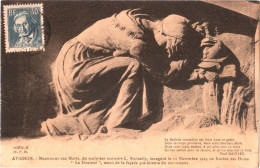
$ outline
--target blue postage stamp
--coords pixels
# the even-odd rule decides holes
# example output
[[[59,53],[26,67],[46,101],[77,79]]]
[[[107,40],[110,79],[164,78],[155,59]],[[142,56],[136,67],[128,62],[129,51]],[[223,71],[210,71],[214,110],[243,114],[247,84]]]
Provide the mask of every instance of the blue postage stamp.
[[[4,6],[4,12],[5,34],[5,50],[7,53],[12,52],[18,52],[35,51],[44,50],[44,41],[43,18],[43,4],[28,4],[8,5]]]

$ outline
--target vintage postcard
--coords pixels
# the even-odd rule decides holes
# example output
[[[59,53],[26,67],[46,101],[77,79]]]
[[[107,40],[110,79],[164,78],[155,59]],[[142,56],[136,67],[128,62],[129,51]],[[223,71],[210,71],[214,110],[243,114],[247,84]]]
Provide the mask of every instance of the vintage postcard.
[[[5,46],[6,53],[11,52],[34,51],[43,50],[44,46],[44,41],[43,18],[43,8],[42,4],[15,4],[11,5],[2,6],[4,7],[3,15],[4,13]]]
[[[0,167],[74,167],[163,168],[255,168],[259,167],[259,27],[259,1],[78,1],[15,1],[7,0],[1,2],[1,140]]]

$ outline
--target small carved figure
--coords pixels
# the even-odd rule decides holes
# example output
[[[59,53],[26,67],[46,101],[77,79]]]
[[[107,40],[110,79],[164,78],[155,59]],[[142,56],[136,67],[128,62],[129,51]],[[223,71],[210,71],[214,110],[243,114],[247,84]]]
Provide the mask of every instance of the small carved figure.
[[[220,118],[219,95],[218,80],[225,78],[235,78],[236,74],[236,68],[235,64],[231,62],[230,64],[225,63],[229,56],[227,49],[221,40],[216,36],[214,36],[210,35],[214,33],[209,31],[208,24],[209,23],[205,22],[200,25],[197,23],[193,24],[193,28],[199,32],[204,37],[201,41],[202,56],[201,63],[198,64],[199,69],[194,70],[194,72],[191,78],[194,80],[199,78],[205,80],[202,97],[205,113],[207,115],[218,120],[219,122]],[[215,32],[216,35],[219,33]]]

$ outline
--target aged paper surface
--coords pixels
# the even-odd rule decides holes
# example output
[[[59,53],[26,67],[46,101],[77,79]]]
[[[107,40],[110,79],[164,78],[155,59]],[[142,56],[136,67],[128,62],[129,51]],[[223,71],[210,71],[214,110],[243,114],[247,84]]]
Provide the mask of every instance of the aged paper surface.
[[[258,140],[259,118],[259,1],[169,1],[165,2],[153,1],[96,1],[21,1],[1,1],[1,18],[1,144],[0,167],[7,167],[156,167],[217,167],[234,168],[238,167],[253,168],[258,167],[259,147]]]

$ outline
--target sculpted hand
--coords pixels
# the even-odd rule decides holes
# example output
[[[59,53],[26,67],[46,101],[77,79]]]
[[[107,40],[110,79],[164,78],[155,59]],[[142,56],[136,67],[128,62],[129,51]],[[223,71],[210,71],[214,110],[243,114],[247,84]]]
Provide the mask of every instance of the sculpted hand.
[[[181,48],[183,47],[183,43],[182,40],[181,40],[177,38],[169,38],[167,41],[166,49],[168,54],[168,58],[172,58],[176,57],[176,55],[179,51],[180,53]]]
[[[218,77],[218,73],[216,72],[206,71],[205,76],[205,78],[209,81],[215,81]]]
[[[189,79],[187,80],[191,80],[204,79],[205,77],[205,72],[206,74],[205,70],[200,68],[201,69],[195,69],[192,74],[191,74]]]
[[[170,68],[169,70],[165,75],[164,83],[167,83],[174,79],[179,73],[183,68],[184,67],[185,67],[188,62],[187,60],[180,60],[178,61],[172,61],[170,64]]]

